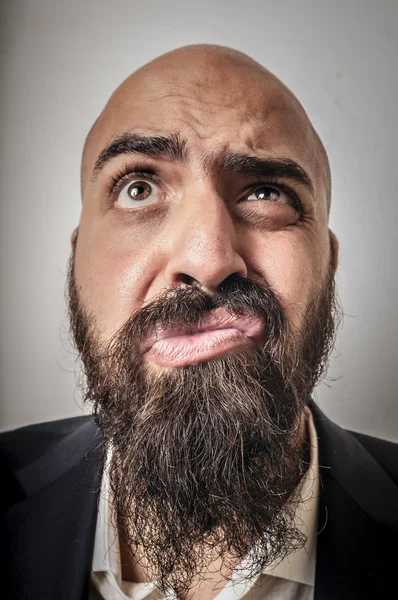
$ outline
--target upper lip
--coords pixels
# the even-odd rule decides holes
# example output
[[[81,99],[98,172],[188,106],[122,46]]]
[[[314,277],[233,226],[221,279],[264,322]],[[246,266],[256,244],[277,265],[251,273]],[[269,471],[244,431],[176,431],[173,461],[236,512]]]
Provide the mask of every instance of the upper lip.
[[[213,311],[204,319],[199,323],[190,325],[186,327],[156,328],[154,332],[143,341],[142,346],[142,351],[146,352],[152,347],[154,343],[160,340],[183,335],[188,335],[206,331],[232,328],[239,331],[248,337],[258,341],[261,339],[264,331],[264,322],[260,317],[254,316],[236,317],[224,309],[217,309]]]

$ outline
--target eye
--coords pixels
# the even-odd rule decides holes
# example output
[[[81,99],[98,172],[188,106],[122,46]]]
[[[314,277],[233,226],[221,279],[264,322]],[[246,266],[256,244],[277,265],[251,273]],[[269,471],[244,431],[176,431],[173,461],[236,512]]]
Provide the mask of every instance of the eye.
[[[275,202],[281,204],[292,204],[287,194],[280,189],[268,186],[263,186],[258,188],[247,197],[246,199],[250,201],[268,201]]]
[[[116,204],[123,208],[138,208],[159,202],[161,195],[160,189],[153,183],[143,180],[133,180],[135,181],[130,181],[122,188],[118,194]]]

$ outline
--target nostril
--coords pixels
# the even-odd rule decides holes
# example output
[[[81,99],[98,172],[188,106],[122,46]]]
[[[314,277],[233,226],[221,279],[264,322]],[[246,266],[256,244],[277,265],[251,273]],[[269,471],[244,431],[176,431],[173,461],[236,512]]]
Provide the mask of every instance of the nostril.
[[[238,273],[232,273],[221,282],[218,287],[218,291],[222,293],[223,292],[231,291],[242,279],[245,279]]]
[[[177,276],[177,281],[186,285],[192,286],[193,285],[197,285],[199,282],[194,278],[184,273],[180,273],[178,277]]]

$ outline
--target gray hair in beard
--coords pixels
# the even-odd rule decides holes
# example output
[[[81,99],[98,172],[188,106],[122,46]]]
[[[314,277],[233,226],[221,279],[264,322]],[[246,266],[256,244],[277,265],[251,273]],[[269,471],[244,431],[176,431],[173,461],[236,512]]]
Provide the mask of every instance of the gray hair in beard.
[[[301,335],[294,330],[284,315],[278,296],[267,284],[230,276],[218,293],[210,297],[195,286],[168,290],[134,313],[108,342],[100,341],[99,325],[80,303],[74,279],[74,257],[72,253],[68,276],[69,311],[72,334],[83,363],[85,375],[84,399],[92,404],[94,417],[102,435],[103,458],[112,447],[112,459],[109,470],[115,522],[132,558],[140,551],[157,577],[157,584],[165,593],[171,587],[178,593],[187,593],[195,578],[204,571],[209,554],[215,551],[225,562],[241,560],[250,553],[248,578],[258,573],[267,565],[304,545],[305,538],[293,521],[297,497],[297,486],[306,468],[306,447],[299,439],[300,416],[324,370],[334,341],[338,311],[332,267],[321,291],[309,302]],[[184,367],[159,369],[145,362],[139,348],[140,343],[158,327],[189,327],[197,324],[213,310],[222,307],[237,316],[261,316],[266,333],[263,345]]]

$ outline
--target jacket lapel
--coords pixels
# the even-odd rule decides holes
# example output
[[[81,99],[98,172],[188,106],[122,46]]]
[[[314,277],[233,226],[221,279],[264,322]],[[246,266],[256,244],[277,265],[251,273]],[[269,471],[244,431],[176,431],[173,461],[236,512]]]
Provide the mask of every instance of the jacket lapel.
[[[315,590],[315,600],[341,600],[387,598],[395,587],[394,577],[396,544],[398,527],[397,523],[398,489],[389,477],[351,433],[342,429],[327,419],[312,402],[311,407],[319,440],[319,459],[321,483],[318,529]]]
[[[95,426],[87,420],[73,435],[73,440],[67,438],[46,456],[46,461],[53,466],[47,470],[45,485],[24,500],[11,507],[6,515],[7,556],[12,557],[7,569],[8,597],[20,600],[36,599],[45,600],[81,600],[87,597],[87,589],[92,557],[101,469],[100,454]],[[20,480],[27,493],[37,485],[36,481],[44,476],[44,465],[39,461],[20,474]],[[48,482],[48,473],[57,473],[63,474]],[[66,441],[70,453],[64,451]]]

